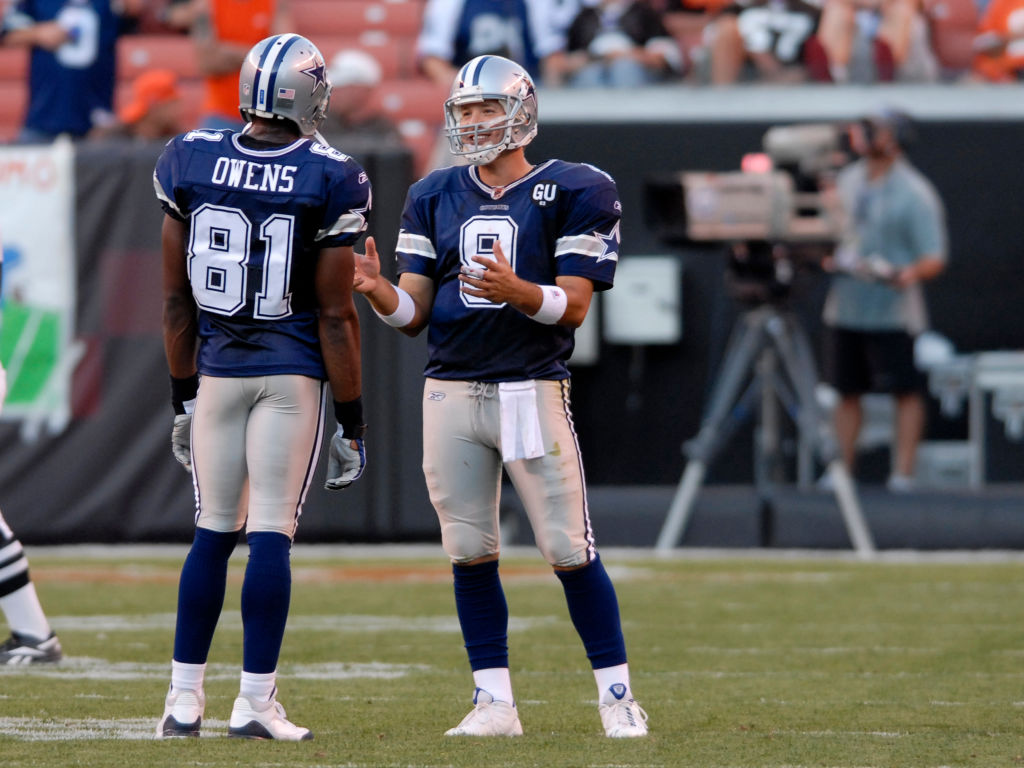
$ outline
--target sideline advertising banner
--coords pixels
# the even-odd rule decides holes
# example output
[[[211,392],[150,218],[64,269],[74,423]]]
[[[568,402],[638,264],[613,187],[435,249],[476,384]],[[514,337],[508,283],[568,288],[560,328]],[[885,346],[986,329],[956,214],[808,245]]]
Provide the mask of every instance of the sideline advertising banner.
[[[3,246],[2,319],[0,326],[0,359],[7,370],[8,393],[0,419],[19,422],[22,440],[35,441],[43,431],[54,436],[64,431],[71,416],[71,377],[82,348],[75,341],[76,261],[73,241],[74,159],[70,141],[43,147],[0,147],[0,242]]]

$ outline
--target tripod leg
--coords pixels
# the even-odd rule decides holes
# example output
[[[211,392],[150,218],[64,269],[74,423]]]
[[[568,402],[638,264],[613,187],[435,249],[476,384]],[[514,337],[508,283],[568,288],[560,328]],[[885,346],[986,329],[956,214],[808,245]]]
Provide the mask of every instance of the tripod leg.
[[[672,502],[656,543],[656,550],[663,551],[671,549],[678,544],[686,527],[692,507],[706,472],[706,466],[703,461],[694,459],[688,462],[683,475]]]
[[[730,338],[720,375],[714,386],[707,412],[698,435],[688,443],[686,452],[689,459],[656,543],[657,550],[667,550],[677,545],[681,539],[709,464],[721,440],[721,429],[733,405],[740,394],[744,383],[764,342],[763,315],[752,312],[743,316]]]
[[[794,318],[787,318],[785,324],[786,332],[772,335],[798,396],[800,429],[810,435],[815,436],[818,449],[832,482],[837,502],[853,546],[861,557],[870,558],[875,552],[875,545],[863,515],[852,479],[846,467],[839,458],[832,432],[818,405],[814,390],[817,380],[817,376],[809,343],[803,329]]]
[[[863,515],[852,479],[842,461],[836,457],[828,466],[828,471],[834,488],[837,501],[844,518],[847,530],[855,550],[862,559],[870,559],[876,552],[874,541]]]

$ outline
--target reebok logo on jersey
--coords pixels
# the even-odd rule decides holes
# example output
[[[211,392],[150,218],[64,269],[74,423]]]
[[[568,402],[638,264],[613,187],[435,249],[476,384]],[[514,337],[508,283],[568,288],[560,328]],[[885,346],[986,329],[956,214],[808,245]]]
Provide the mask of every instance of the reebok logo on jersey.
[[[543,180],[536,183],[533,187],[531,193],[531,200],[538,206],[543,208],[553,204],[557,200],[558,194],[558,187],[556,182]]]

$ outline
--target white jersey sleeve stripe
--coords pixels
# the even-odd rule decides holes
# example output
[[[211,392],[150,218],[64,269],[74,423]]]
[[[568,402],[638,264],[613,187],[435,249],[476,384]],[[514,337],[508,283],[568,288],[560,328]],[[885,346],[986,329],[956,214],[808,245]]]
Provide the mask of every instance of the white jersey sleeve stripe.
[[[344,233],[359,233],[366,229],[367,224],[365,216],[357,212],[350,211],[342,215],[331,227],[319,230],[315,240]]]
[[[617,253],[608,253],[607,243],[592,235],[577,235],[559,238],[556,243],[555,258],[569,254],[576,254],[593,257],[602,260],[609,259],[617,261]]]
[[[175,202],[164,190],[157,176],[157,174],[154,170],[153,178],[153,182],[156,195],[158,199],[166,203],[183,219],[187,218]]]
[[[407,233],[403,231],[399,234],[396,250],[401,252],[420,256],[433,259],[437,258],[436,252],[430,239],[424,236]]]

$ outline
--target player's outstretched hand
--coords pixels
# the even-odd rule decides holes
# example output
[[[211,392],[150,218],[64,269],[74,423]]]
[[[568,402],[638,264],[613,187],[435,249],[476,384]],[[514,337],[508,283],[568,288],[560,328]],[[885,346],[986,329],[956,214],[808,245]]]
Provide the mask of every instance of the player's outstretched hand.
[[[191,472],[190,435],[192,414],[179,414],[174,417],[171,440],[173,456],[183,466],[185,470]]]
[[[344,438],[340,426],[331,440],[328,462],[327,477],[325,484],[326,490],[342,490],[361,477],[366,463],[364,440],[360,438]]]
[[[355,253],[356,261],[353,288],[356,292],[364,294],[369,293],[375,288],[380,275],[380,261],[373,236],[366,238],[366,254]]]

